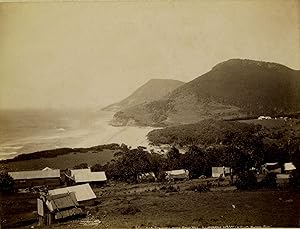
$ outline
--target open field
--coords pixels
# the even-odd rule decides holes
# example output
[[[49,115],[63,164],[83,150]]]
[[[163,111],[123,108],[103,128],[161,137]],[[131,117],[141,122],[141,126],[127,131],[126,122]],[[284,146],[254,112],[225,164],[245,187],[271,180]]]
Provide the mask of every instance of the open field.
[[[94,205],[85,208],[93,219],[98,219],[102,222],[96,228],[125,228],[158,226],[160,227],[193,226],[197,227],[208,226],[255,226],[292,227],[299,226],[300,213],[299,209],[300,199],[300,193],[289,191],[266,190],[251,192],[233,191],[224,187],[216,188],[212,191],[203,193],[187,190],[194,185],[199,184],[200,180],[190,180],[192,181],[180,182],[172,185],[179,191],[172,192],[168,192],[166,188],[170,184],[162,183],[136,184],[114,183],[102,188],[94,189],[97,199]],[[36,211],[35,199],[37,195],[33,194],[15,194],[12,196],[8,196],[1,198],[1,216],[3,228],[10,226],[20,226],[20,222],[30,227],[34,221],[35,215],[31,212]],[[60,224],[52,225],[51,228],[92,228],[97,226],[93,225],[83,226],[81,220],[75,220]]]

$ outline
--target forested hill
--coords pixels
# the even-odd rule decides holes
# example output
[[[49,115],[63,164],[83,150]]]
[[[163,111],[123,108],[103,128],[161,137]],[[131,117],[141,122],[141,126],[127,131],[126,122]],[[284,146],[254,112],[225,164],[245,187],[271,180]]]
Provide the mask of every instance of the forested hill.
[[[123,100],[117,103],[112,104],[104,108],[103,109],[103,110],[107,110],[116,111],[137,105],[142,104],[146,102],[150,102],[156,100],[158,100],[166,96],[175,89],[184,84],[185,83],[177,80],[167,79],[152,79],[140,87],[129,96]]]
[[[144,125],[169,125],[191,123],[210,118],[224,119],[260,115],[279,115],[300,110],[300,71],[291,69],[280,64],[250,60],[236,59],[232,59],[218,64],[205,74],[185,84],[171,92],[168,98],[137,106],[122,110],[115,115],[115,119],[122,120],[124,125],[129,119],[134,121],[135,124]]]

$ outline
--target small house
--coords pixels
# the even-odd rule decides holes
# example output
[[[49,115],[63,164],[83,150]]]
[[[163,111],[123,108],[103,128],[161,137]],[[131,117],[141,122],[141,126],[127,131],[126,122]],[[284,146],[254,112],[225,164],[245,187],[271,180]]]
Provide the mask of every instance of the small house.
[[[56,189],[52,190],[50,190],[47,192],[51,195],[61,194],[65,193],[74,192],[76,199],[79,204],[86,204],[88,205],[93,203],[96,198],[96,196],[94,192],[89,184],[84,184],[80,185],[72,186],[61,188]]]
[[[75,194],[74,192],[66,192],[68,193],[56,194],[52,195],[52,194],[45,195],[41,195],[37,200],[38,225],[40,226],[45,225],[50,225],[53,223],[61,221],[69,218],[76,217],[83,215],[83,212],[78,203],[76,199]]]
[[[212,177],[216,178],[223,177],[224,177],[231,174],[231,172],[232,172],[230,167],[226,167],[222,166],[224,167],[212,167]]]
[[[166,179],[170,181],[179,180],[188,180],[189,178],[189,171],[185,169],[181,169],[179,170],[175,170],[167,171],[165,172],[166,176]]]
[[[36,186],[42,186],[55,187],[60,185],[61,183],[60,175],[60,171],[61,170],[58,169],[54,170],[40,170],[28,171],[8,172],[8,174],[14,179],[15,183],[15,188],[17,189],[30,188]]]
[[[70,170],[70,175],[66,174],[65,175],[68,180],[68,184],[70,185],[79,184],[89,183],[92,186],[97,186],[105,184],[107,182],[107,178],[105,173],[104,171],[98,172],[93,172],[89,169],[78,169],[74,170]]]

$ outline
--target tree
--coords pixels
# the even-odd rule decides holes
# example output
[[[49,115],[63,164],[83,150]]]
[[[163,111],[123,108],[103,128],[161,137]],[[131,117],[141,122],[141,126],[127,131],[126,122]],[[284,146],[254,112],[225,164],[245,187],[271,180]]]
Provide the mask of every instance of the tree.
[[[169,166],[169,170],[180,169],[182,168],[182,160],[183,156],[179,151],[178,149],[173,146],[168,152],[167,155],[167,162]]]
[[[184,155],[184,168],[188,170],[191,178],[197,178],[202,175],[206,175],[206,176],[210,175],[211,167],[210,163],[209,162],[209,158],[206,151],[196,146],[192,146]]]
[[[139,147],[136,149],[127,150],[124,152],[119,152],[115,155],[115,159],[109,164],[108,168],[108,172],[109,176],[116,180],[120,180],[124,181],[135,182],[137,181],[137,176],[142,173],[151,172],[151,171],[153,167],[151,163],[151,155],[149,152],[145,151],[143,147]]]
[[[5,171],[4,172],[0,172],[0,192],[13,192],[14,190],[14,181],[12,177]]]
[[[88,168],[88,164],[86,163],[82,163],[80,164],[76,165],[75,164],[74,169],[84,169]]]

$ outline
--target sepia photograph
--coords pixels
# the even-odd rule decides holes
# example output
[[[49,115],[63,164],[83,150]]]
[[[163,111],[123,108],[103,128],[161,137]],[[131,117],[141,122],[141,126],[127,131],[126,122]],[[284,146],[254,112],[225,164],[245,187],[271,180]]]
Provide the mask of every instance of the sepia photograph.
[[[56,229],[71,228],[87,229],[102,228],[181,228],[300,228],[300,0],[0,0],[0,228],[52,228]]]

